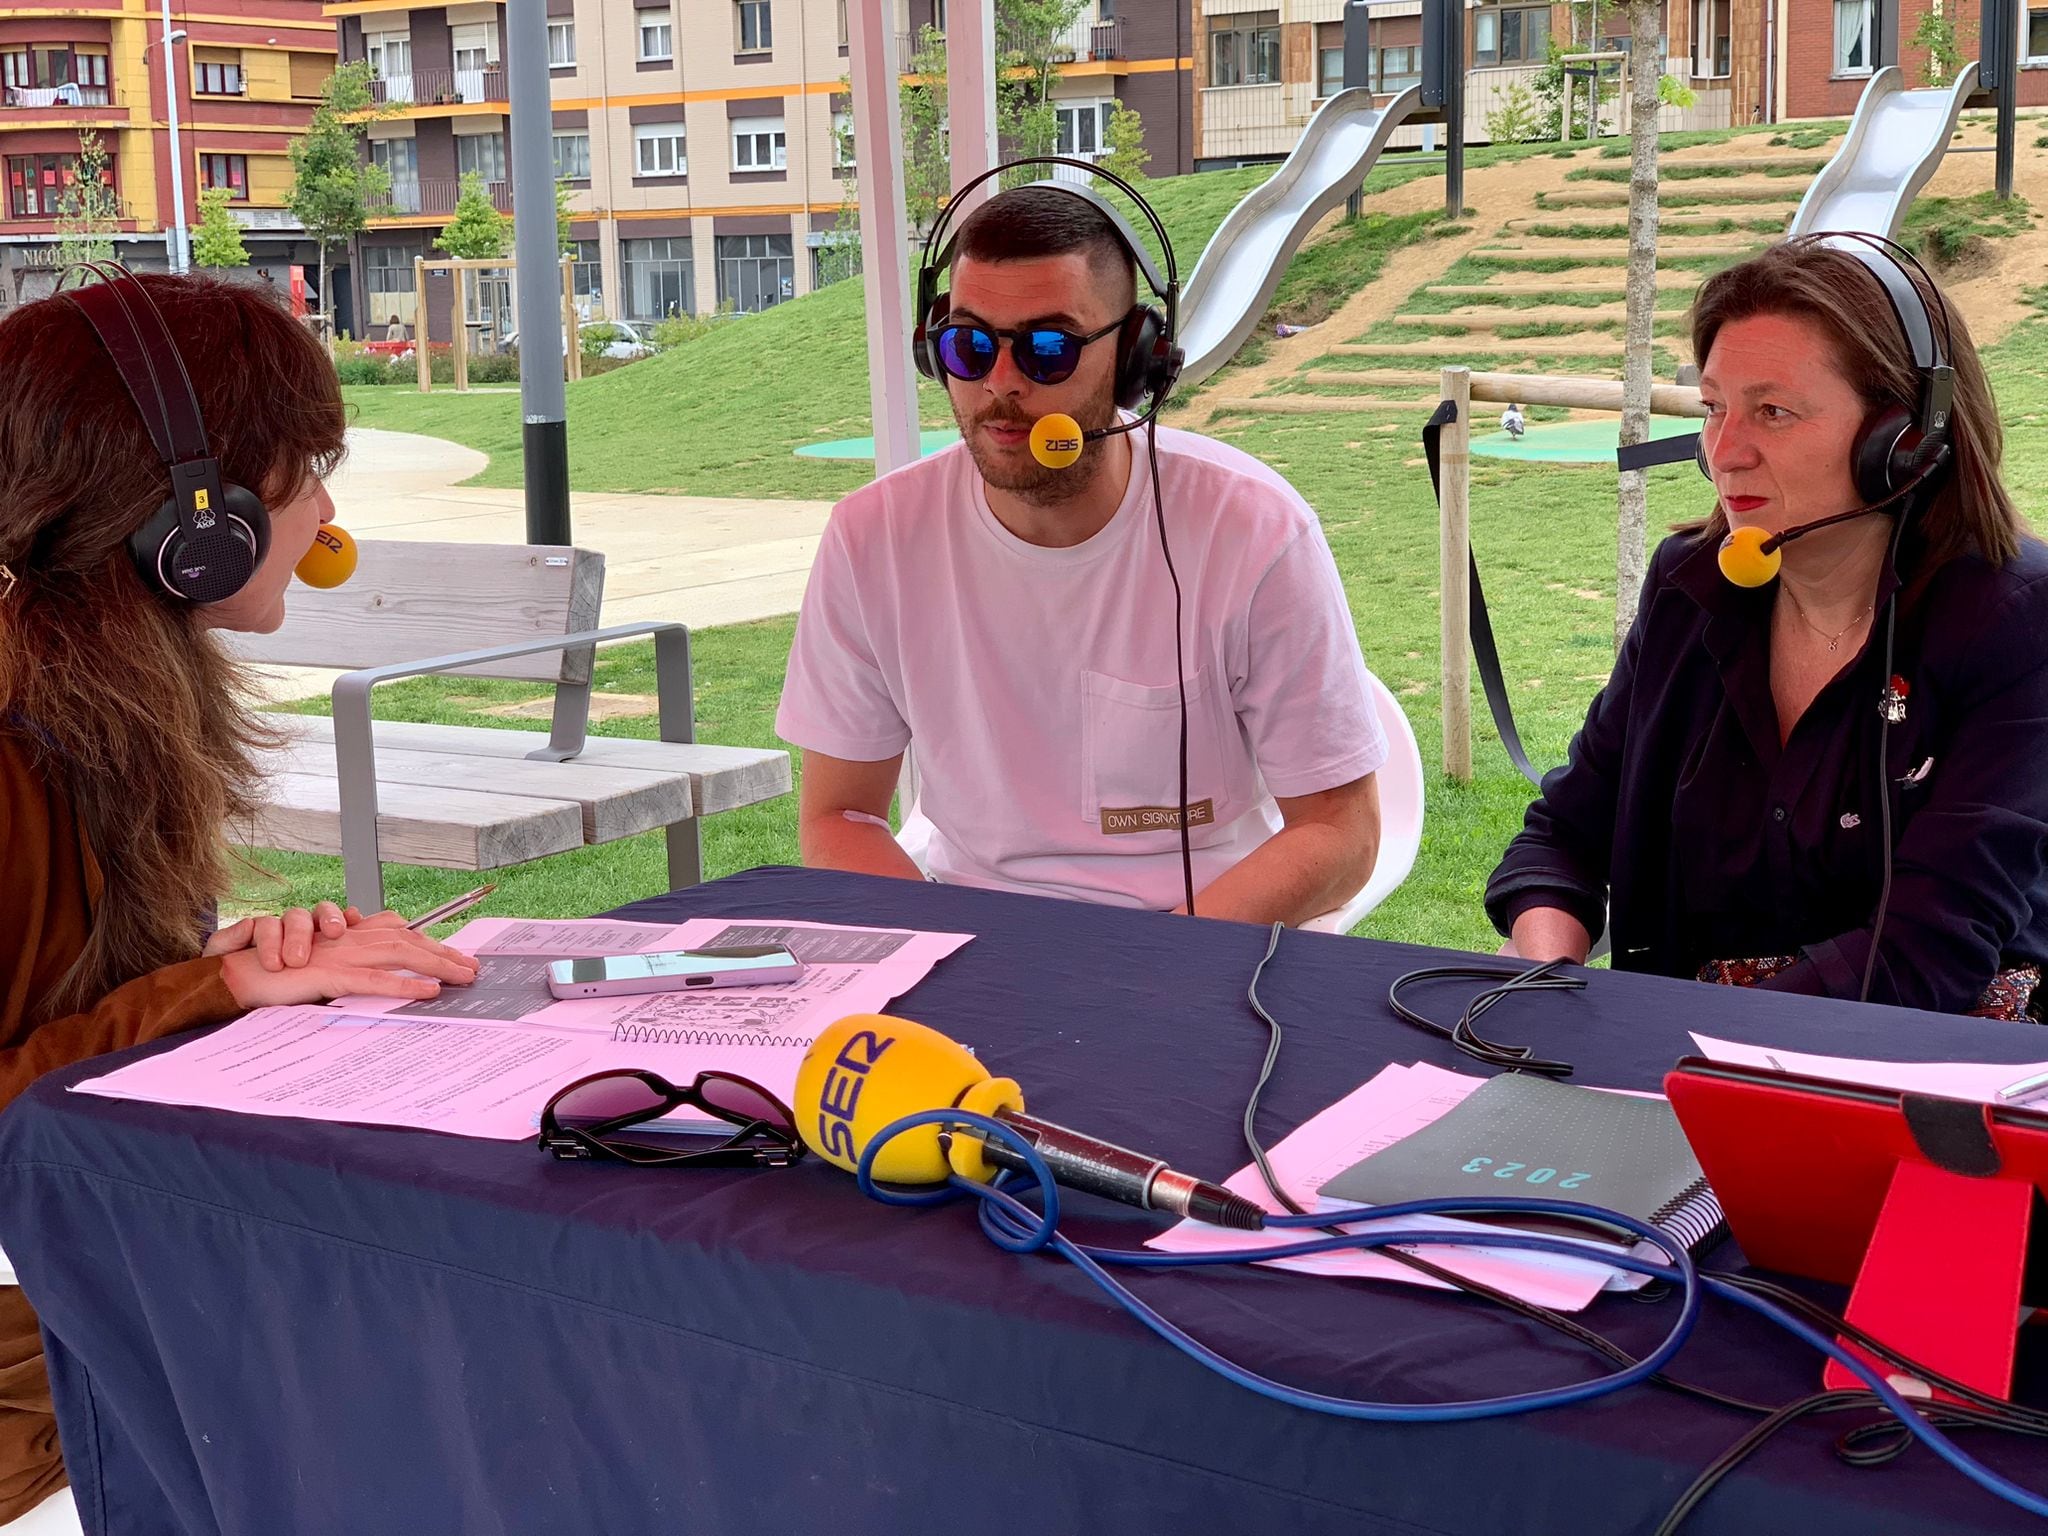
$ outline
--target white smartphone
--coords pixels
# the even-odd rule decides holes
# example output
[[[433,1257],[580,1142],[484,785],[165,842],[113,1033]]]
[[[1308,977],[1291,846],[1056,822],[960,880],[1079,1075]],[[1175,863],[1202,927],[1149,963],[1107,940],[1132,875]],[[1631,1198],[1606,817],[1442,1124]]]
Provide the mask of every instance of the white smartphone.
[[[793,982],[804,976],[805,966],[785,945],[755,945],[558,960],[548,966],[548,990],[559,999],[577,999],[674,991],[725,986],[744,986]]]

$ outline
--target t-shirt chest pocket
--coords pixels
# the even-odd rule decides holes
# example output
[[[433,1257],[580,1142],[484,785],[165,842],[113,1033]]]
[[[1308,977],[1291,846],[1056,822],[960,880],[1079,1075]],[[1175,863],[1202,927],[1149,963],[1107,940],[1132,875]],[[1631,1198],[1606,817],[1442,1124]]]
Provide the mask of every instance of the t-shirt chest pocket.
[[[1118,845],[1128,838],[1130,851],[1152,851],[1154,847],[1178,846],[1180,690],[1177,684],[1145,685],[1088,670],[1082,673],[1081,819]],[[1211,670],[1187,676],[1189,821],[1192,846],[1216,842],[1253,801],[1257,779],[1227,690],[1213,686]]]

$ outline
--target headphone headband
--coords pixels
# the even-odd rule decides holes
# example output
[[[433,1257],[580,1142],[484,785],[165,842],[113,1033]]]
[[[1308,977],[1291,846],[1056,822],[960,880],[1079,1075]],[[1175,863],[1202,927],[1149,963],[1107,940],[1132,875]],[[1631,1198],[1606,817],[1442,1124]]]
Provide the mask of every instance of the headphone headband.
[[[1950,360],[1952,329],[1945,301],[1929,273],[1911,250],[1886,237],[1859,231],[1820,232],[1803,239],[1851,256],[1876,278],[1909,345],[1920,381],[1914,423],[1923,439],[1945,436],[1953,399],[1954,375]],[[1906,263],[1926,279],[1942,310],[1939,335],[1921,292]]]

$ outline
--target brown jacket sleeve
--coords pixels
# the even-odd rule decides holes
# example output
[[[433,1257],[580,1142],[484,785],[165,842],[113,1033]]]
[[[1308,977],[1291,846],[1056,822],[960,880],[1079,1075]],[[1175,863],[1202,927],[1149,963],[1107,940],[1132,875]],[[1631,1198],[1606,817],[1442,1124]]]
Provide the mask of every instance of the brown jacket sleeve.
[[[66,791],[44,779],[20,739],[0,733],[0,1104],[10,1101],[39,1075],[58,1067],[198,1025],[224,1020],[242,1012],[225,985],[219,958],[194,958],[143,975],[114,990],[88,1010],[37,1023],[42,1001],[75,961],[90,929],[98,875]]]

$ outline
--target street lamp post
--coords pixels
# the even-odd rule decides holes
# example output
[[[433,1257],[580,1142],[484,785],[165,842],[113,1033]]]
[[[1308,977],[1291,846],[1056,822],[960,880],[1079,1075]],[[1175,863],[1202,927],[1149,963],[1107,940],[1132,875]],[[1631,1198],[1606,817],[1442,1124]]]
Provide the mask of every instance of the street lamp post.
[[[167,236],[167,255],[172,272],[182,274],[190,268],[189,240],[185,214],[184,182],[180,138],[175,43],[187,37],[186,31],[172,31],[170,0],[162,0],[162,47],[168,111],[168,131],[173,207],[173,221]]]

